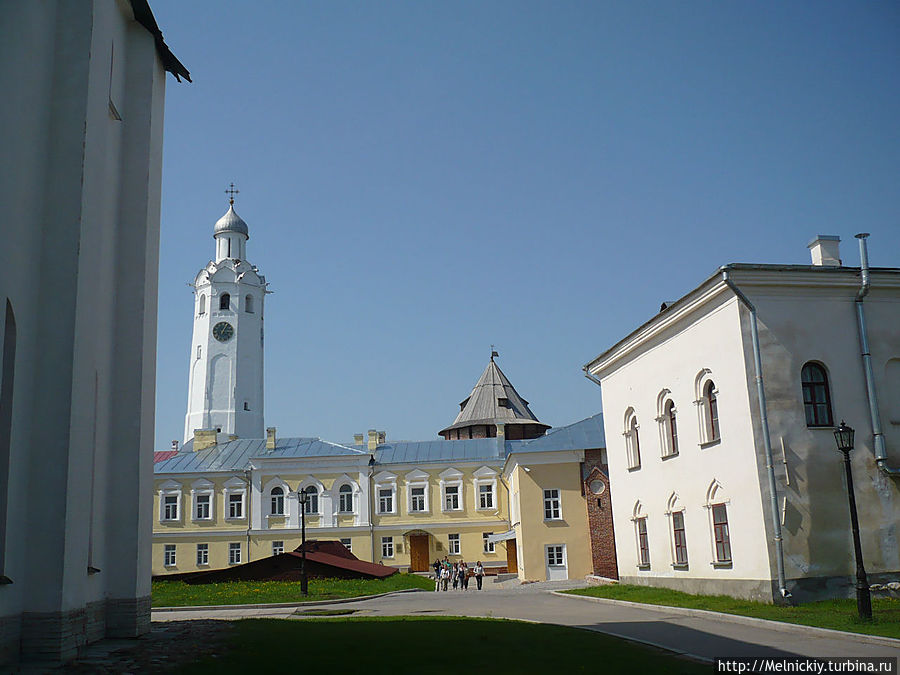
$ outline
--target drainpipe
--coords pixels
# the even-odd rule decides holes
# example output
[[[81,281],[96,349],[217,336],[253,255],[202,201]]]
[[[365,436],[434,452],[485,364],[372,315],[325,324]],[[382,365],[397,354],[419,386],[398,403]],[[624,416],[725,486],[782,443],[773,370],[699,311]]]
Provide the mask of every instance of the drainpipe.
[[[374,565],[376,555],[374,525],[375,507],[374,484],[373,480],[375,463],[375,457],[373,454],[368,462],[369,470],[368,476],[369,498],[369,513],[371,549],[372,562]]]
[[[875,386],[870,352],[867,335],[867,327],[864,309],[864,300],[870,289],[870,276],[866,240],[870,233],[861,233],[855,235],[859,242],[861,273],[861,285],[857,293],[855,302],[856,308],[860,347],[867,392],[868,403],[874,438],[874,448],[876,465],[886,475],[895,477],[900,476],[900,469],[888,466],[885,442],[881,424],[878,401]]]
[[[247,543],[247,562],[251,562],[251,538],[252,516],[252,471],[248,469],[244,471],[247,482],[247,488],[246,492],[247,498],[247,510],[246,514],[247,522],[247,529],[246,533]],[[225,507],[227,509],[227,503]]]
[[[778,586],[783,599],[791,598],[791,593],[787,590],[784,567],[783,540],[780,515],[779,511],[772,448],[768,421],[766,399],[763,379],[758,330],[757,310],[747,297],[734,283],[729,277],[729,271],[727,267],[721,268],[723,281],[733,292],[749,311],[750,315],[751,337],[754,361],[760,418],[764,445],[770,500],[771,518],[773,527]]]

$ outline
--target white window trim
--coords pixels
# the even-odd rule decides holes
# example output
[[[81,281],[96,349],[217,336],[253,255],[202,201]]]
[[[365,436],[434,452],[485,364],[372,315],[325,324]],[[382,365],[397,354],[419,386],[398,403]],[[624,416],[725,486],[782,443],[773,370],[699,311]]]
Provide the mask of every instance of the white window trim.
[[[345,473],[335,481],[333,487],[332,491],[334,495],[334,515],[339,516],[354,516],[359,515],[359,508],[361,489],[358,483]],[[350,488],[351,510],[347,511],[341,510],[340,498],[341,496],[340,488],[349,484]]]
[[[348,537],[344,537],[346,538],[341,538],[339,541],[348,551],[352,553],[352,538]]]
[[[732,503],[724,488],[718,480],[714,479],[709,486],[704,507],[707,511],[710,549],[710,565],[715,568],[729,568],[733,567],[735,556],[732,526]],[[717,559],[715,535],[715,527],[712,507],[719,504],[724,504],[726,508],[726,514],[728,518],[728,531],[729,547],[731,554],[731,559],[727,561],[721,561]]]
[[[562,505],[562,490],[559,488],[542,488],[542,513],[544,522],[558,522],[564,520]],[[552,517],[548,518],[546,514],[547,508],[547,503],[548,499],[545,493],[549,490],[555,490],[557,494],[556,500],[559,513],[558,517]]]
[[[488,541],[488,537],[494,533],[492,532],[482,532],[483,554],[496,554],[496,543]]]
[[[163,552],[164,556],[164,567],[177,567],[177,552],[176,545],[172,544],[165,544]],[[169,562],[169,553],[173,554],[171,562]]]
[[[690,549],[688,549],[688,559],[684,562],[678,562],[677,557],[674,527],[674,514],[680,513],[684,522],[685,539],[687,539],[687,522],[685,516],[685,508],[681,502],[677,493],[673,493],[668,500],[667,507],[664,513],[667,520],[667,528],[669,533],[671,566],[676,569],[684,569],[688,568],[689,562]],[[685,544],[687,548],[687,540]]]
[[[396,552],[396,546],[393,540],[393,536],[382,536],[381,541],[381,548],[382,558],[389,559],[394,559]],[[390,555],[384,555],[386,540],[389,540],[390,546]]]
[[[405,483],[407,500],[406,499],[407,513],[411,515],[429,514],[431,512],[429,475],[422,471],[416,470],[407,474]],[[412,510],[412,491],[416,488],[424,488],[423,493],[424,498],[423,503],[424,508],[420,510]]]
[[[625,421],[625,428],[623,435],[625,442],[627,471],[635,471],[641,469],[640,444],[640,424],[636,422],[637,416],[633,408],[629,408],[626,412]]]
[[[284,553],[284,541],[282,540],[273,540],[271,544],[272,548],[272,555],[277,555],[281,553]],[[280,550],[281,548],[280,553],[276,553],[276,548],[275,544],[277,543],[281,543]]]
[[[475,504],[475,510],[478,512],[491,512],[495,513],[499,511],[499,501],[497,472],[488,467],[484,466],[474,472],[473,484]],[[484,508],[481,507],[480,496],[480,485],[491,485],[493,506]]]
[[[242,552],[243,551],[242,546],[240,542],[229,542],[228,547],[228,565],[237,565],[242,564],[243,557]],[[232,561],[232,550],[236,550],[238,552],[237,561]],[[237,547],[236,549],[232,548],[236,545]]]
[[[289,485],[277,476],[266,483],[262,494],[264,512],[266,518],[287,518],[289,514],[289,502],[288,498],[291,493]],[[280,487],[283,491],[283,513],[277,514],[272,511],[272,492],[276,487]]]
[[[236,477],[234,477],[225,482],[223,491],[224,507],[224,520],[229,521],[241,521],[247,519],[247,486],[246,482]],[[241,517],[232,517],[230,514],[230,495],[241,495]]]
[[[461,537],[460,533],[448,533],[448,541],[447,545],[448,555],[461,555]],[[453,544],[454,542],[453,537],[455,537],[456,551],[453,550]]]
[[[678,408],[675,406],[670,389],[664,389],[658,394],[657,405],[657,416],[655,419],[658,425],[660,446],[660,456],[664,459],[679,455],[677,434],[678,412]],[[668,424],[668,416],[666,412],[666,408],[671,401],[672,405],[672,411],[675,416],[676,422],[676,435],[673,441]]]
[[[712,380],[715,385],[715,378],[712,377],[712,372],[708,369],[703,369],[696,379],[696,384],[695,391],[696,399],[694,403],[697,408],[698,418],[700,446],[703,447],[720,443],[722,435],[721,414],[719,414],[718,421],[718,426],[719,436],[715,438],[710,437],[710,421],[711,413],[705,392],[708,382]],[[719,392],[717,385],[712,391],[718,402]]]
[[[196,565],[205,567],[209,565],[209,543],[203,543],[201,544],[197,544],[195,551],[195,555]],[[201,551],[200,546],[205,546],[205,558],[206,558],[205,562],[201,562],[198,560],[200,551]]]
[[[545,545],[544,550],[545,553],[544,558],[545,565],[548,567],[563,569],[563,568],[567,569],[567,545],[558,543],[556,544],[549,544]],[[562,562],[551,565],[549,561],[549,550],[552,548],[562,548]]]
[[[375,511],[376,515],[397,515],[397,476],[389,472],[381,472],[374,476],[375,502]],[[380,490],[391,489],[391,502],[392,510],[388,511],[382,511],[380,501]]]
[[[456,512],[464,510],[464,498],[463,473],[451,467],[440,474],[439,473],[440,483],[441,507],[441,512]],[[454,508],[447,508],[447,493],[446,491],[448,487],[457,487],[457,506]]]
[[[209,522],[215,519],[215,487],[213,483],[204,479],[200,479],[192,483],[191,496],[191,520],[194,522]],[[204,518],[197,517],[198,496],[209,496],[209,516]]]
[[[313,478],[306,478],[298,487],[297,492],[304,491],[310,487],[315,487],[317,490],[317,502],[315,511],[311,511],[305,514],[306,518],[313,517],[321,517],[323,513],[323,501],[325,492],[324,485],[319,481]],[[298,518],[303,508],[298,499]]]
[[[181,484],[171,481],[167,481],[158,488],[159,500],[159,522],[166,523],[180,522],[182,519],[182,488]],[[165,496],[176,496],[176,518],[165,518]]]
[[[634,507],[631,519],[633,523],[634,531],[635,557],[636,567],[643,570],[649,569],[652,561],[652,557],[650,549],[649,532],[647,525],[647,515],[644,511],[641,502],[637,501]],[[643,563],[641,556],[639,521],[643,520],[647,530],[648,544],[648,562]]]

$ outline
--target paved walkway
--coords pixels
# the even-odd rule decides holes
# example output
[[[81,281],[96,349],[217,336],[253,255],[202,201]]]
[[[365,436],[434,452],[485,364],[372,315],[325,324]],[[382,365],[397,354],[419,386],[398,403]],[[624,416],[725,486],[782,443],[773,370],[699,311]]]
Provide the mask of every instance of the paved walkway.
[[[425,616],[432,615],[509,618],[578,627],[652,644],[672,651],[707,660],[720,656],[899,656],[900,652],[895,646],[868,644],[854,637],[803,635],[767,625],[744,625],[707,617],[685,616],[661,607],[617,605],[558,596],[549,592],[558,584],[565,586],[565,581],[508,588],[492,588],[487,584],[485,591],[404,593],[337,605],[332,609],[355,610],[355,616]],[[260,609],[219,609],[200,612],[188,611],[154,612],[153,621],[197,619],[230,619],[253,617],[297,618],[294,608]]]

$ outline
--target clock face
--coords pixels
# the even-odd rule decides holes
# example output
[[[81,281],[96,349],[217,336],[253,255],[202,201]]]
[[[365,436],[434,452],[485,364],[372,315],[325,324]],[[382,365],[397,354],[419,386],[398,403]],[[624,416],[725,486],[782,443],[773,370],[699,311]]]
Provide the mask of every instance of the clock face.
[[[213,327],[212,332],[214,338],[221,342],[226,342],[232,338],[234,334],[234,329],[232,325],[226,322],[219,322]]]

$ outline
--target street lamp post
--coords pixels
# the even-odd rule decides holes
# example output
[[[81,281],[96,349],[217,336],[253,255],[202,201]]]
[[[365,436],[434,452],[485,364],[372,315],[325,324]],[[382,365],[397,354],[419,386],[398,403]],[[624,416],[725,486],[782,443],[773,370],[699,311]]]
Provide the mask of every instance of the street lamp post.
[[[840,425],[834,432],[835,439],[839,450],[843,453],[847,485],[856,564],[856,588],[858,615],[861,619],[868,620],[872,619],[871,599],[867,577],[864,567],[860,540],[858,520],[850,461],[850,452],[854,447],[854,429],[848,426],[842,421]]]
[[[306,561],[305,517],[306,507],[310,496],[301,488],[298,492],[298,498],[301,522],[301,594],[308,597],[308,582],[305,565]]]

